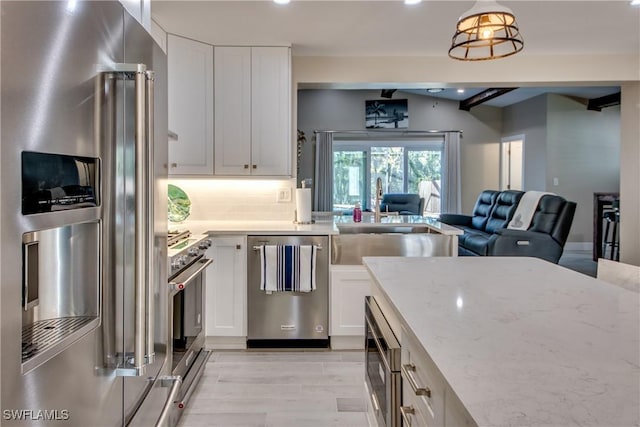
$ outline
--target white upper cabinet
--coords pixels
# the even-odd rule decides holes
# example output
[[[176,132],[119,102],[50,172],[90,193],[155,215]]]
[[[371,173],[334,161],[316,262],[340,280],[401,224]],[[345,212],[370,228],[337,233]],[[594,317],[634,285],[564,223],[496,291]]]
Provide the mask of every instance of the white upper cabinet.
[[[252,47],[252,143],[252,173],[260,175],[291,175],[291,103],[290,48],[282,47]]]
[[[290,47],[215,47],[215,175],[291,176],[291,80]]]
[[[151,0],[119,0],[127,12],[133,17],[150,33],[152,32],[151,19]]]
[[[177,139],[169,138],[169,175],[212,175],[214,171],[213,136],[213,46],[169,34],[168,39],[168,67],[169,131],[177,135]]]
[[[215,85],[215,173],[223,175],[249,175],[251,164],[251,101],[251,47],[215,47],[214,71]]]

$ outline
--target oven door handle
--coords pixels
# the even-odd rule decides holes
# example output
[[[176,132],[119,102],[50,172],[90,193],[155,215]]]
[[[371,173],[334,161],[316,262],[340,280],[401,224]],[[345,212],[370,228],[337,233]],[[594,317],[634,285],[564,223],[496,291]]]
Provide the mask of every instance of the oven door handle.
[[[189,284],[192,281],[206,269],[214,260],[204,258],[199,260],[176,277],[168,283],[171,291],[178,292],[186,288]]]
[[[377,348],[377,350],[381,358],[386,370],[390,372],[391,368],[388,360],[387,359],[386,353],[383,349],[379,339],[375,332],[374,327],[373,329],[372,322],[367,315],[365,319],[372,336]]]

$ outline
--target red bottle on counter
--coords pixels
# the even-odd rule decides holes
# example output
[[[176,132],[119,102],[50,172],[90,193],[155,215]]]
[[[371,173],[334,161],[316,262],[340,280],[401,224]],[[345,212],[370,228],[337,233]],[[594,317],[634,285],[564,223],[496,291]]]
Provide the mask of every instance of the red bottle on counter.
[[[361,207],[359,202],[356,202],[355,206],[353,210],[353,221],[356,222],[361,222],[362,220],[362,214]]]

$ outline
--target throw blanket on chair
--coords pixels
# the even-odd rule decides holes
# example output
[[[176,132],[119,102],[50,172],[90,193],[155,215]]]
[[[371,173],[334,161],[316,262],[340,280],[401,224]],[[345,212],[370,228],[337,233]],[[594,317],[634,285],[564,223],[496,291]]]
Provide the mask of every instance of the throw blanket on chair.
[[[513,217],[506,228],[511,229],[526,231],[528,229],[541,197],[547,194],[554,194],[552,193],[537,191],[527,191],[520,200]]]
[[[260,248],[261,270],[261,282],[260,289],[269,292],[309,292],[316,289],[315,275],[316,255],[317,248],[312,245],[265,245]]]

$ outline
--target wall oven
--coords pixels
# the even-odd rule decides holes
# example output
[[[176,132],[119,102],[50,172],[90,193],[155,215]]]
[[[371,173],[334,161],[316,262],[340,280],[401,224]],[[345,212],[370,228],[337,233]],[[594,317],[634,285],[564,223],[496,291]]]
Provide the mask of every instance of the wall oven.
[[[365,302],[365,327],[366,337],[365,378],[368,392],[378,426],[393,427],[401,427],[401,422],[400,406],[401,402],[401,349],[399,341],[395,336],[373,296],[367,296]]]
[[[213,261],[205,257],[205,253],[211,244],[211,240],[206,235],[192,235],[187,231],[174,232],[170,230],[168,243],[169,267],[169,287],[172,318],[169,327],[171,328],[173,349],[172,354],[172,375],[181,377],[182,385],[176,401],[176,406],[179,411],[172,419],[172,425],[177,422],[196,385],[204,370],[209,354],[204,348],[205,336],[204,332],[205,300],[205,270]]]

